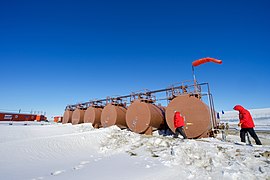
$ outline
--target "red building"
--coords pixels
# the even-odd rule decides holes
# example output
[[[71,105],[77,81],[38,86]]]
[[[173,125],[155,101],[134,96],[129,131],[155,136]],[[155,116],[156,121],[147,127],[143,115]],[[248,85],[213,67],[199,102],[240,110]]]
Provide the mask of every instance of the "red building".
[[[47,119],[44,115],[28,114],[24,114],[12,113],[0,112],[0,121],[35,121],[35,120],[39,121],[43,121]]]
[[[55,116],[54,118],[54,122],[58,123],[62,122],[63,118],[62,116]]]

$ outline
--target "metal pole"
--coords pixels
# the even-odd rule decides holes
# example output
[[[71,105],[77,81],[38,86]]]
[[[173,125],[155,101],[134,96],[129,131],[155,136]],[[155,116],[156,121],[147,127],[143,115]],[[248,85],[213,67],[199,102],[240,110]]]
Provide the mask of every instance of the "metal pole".
[[[216,128],[217,124],[216,114],[214,102],[212,94],[211,95],[211,101],[212,107],[213,111],[212,109],[213,115],[212,114],[213,118],[214,125]]]
[[[196,79],[194,66],[192,64],[192,71],[194,83],[194,90],[196,94],[197,92],[197,80]]]

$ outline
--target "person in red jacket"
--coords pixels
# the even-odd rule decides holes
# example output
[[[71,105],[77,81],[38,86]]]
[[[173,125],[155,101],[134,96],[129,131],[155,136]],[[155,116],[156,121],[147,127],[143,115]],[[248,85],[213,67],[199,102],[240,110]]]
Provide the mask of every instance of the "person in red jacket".
[[[239,118],[240,122],[239,122],[238,126],[241,126],[240,134],[241,142],[246,142],[245,136],[247,132],[248,132],[255,141],[257,145],[262,145],[262,144],[255,132],[253,128],[255,127],[253,119],[249,111],[244,108],[240,105],[236,105],[233,109],[239,111]]]
[[[184,128],[183,128],[185,124],[184,122],[184,118],[185,117],[181,116],[180,112],[175,112],[174,119],[174,127],[176,128],[175,131],[174,138],[177,138],[180,132],[180,134],[184,137],[182,138],[187,139],[187,137],[185,133]]]

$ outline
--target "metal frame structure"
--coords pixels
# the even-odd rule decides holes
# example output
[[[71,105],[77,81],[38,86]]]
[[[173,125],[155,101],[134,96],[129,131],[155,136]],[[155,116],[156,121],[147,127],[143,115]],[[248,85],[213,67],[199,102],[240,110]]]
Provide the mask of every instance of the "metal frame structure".
[[[126,107],[128,105],[126,104],[131,104],[134,100],[138,99],[147,102],[151,103],[155,103],[163,100],[167,100],[167,105],[173,99],[178,96],[183,95],[190,94],[188,95],[194,96],[200,99],[204,98],[202,97],[207,97],[208,104],[212,129],[213,132],[217,126],[213,97],[211,93],[209,83],[200,83],[192,84],[195,82],[191,80],[192,81],[185,81],[172,85],[168,88],[151,91],[147,90],[136,92],[134,92],[129,95],[113,97],[107,97],[106,99],[92,100],[89,101],[84,103],[80,103],[72,105],[68,105],[66,106],[66,110],[74,110],[79,107],[83,109],[92,106],[103,107],[110,103],[118,106],[122,106]],[[164,93],[165,96],[158,99],[157,100],[156,96],[159,93]],[[206,92],[201,91],[206,89]],[[190,84],[187,83],[192,83]]]

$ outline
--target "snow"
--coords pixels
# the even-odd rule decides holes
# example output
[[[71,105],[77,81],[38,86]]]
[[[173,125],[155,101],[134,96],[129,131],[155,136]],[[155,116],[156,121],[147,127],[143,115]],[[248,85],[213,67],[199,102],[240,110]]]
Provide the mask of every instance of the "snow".
[[[0,179],[26,179],[30,180],[53,179],[63,180],[70,179],[132,179],[162,180],[167,179],[263,179],[270,179],[270,143],[262,146],[243,146],[234,144],[235,141],[239,141],[238,135],[227,135],[227,142],[221,141],[220,135],[216,138],[208,138],[196,140],[184,140],[180,138],[175,139],[170,136],[162,136],[155,132],[153,136],[148,136],[137,134],[127,130],[122,130],[115,126],[107,128],[95,129],[89,124],[84,124],[72,126],[71,124],[40,123],[34,122],[24,125],[24,123],[14,123],[8,126],[8,122],[0,122],[0,152],[2,156],[0,159]],[[259,135],[260,138],[269,139],[269,134],[264,134],[264,137]]]

